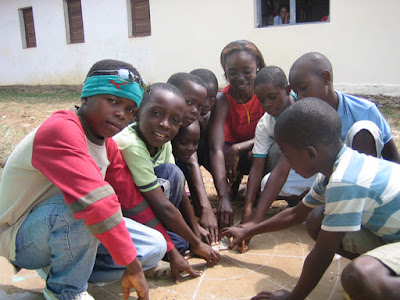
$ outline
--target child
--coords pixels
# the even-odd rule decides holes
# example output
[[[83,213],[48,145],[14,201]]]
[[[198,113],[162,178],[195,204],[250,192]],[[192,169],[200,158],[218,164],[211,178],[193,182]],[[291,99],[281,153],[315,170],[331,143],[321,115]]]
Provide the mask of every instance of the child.
[[[243,214],[241,223],[248,223],[251,219],[253,203],[260,188],[260,181],[262,193],[258,202],[260,206],[265,204],[265,197],[268,189],[263,188],[268,181],[268,187],[275,186],[275,181],[282,179],[278,175],[272,171],[280,158],[280,151],[275,141],[274,134],[274,128],[276,121],[281,113],[288,107],[296,101],[295,97],[290,94],[290,88],[283,70],[275,66],[269,66],[261,69],[258,73],[254,82],[255,92],[262,106],[266,112],[257,125],[253,150],[253,163],[249,174]],[[305,179],[294,172],[294,170],[290,170],[290,173],[286,174],[286,181],[279,193],[280,199],[286,199],[291,207],[294,202],[298,203],[310,188],[315,178]],[[244,247],[242,251],[247,250]]]
[[[136,69],[128,63],[114,60],[103,60],[94,64],[89,71],[82,90],[81,99],[82,105],[67,111],[57,111],[22,140],[9,157],[5,167],[0,187],[0,254],[10,260],[16,268],[38,269],[41,274],[45,273],[46,284],[44,295],[46,299],[94,299],[86,292],[89,278],[102,280],[115,279],[115,271],[126,269],[122,277],[123,293],[126,299],[132,286],[136,289],[139,298],[148,298],[148,287],[142,270],[153,268],[166,252],[166,241],[159,232],[122,216],[120,204],[112,186],[104,180],[107,170],[124,164],[114,140],[108,139],[119,132],[130,122],[142,99],[144,83]],[[127,182],[134,196],[134,186]],[[97,265],[101,265],[100,275]]]
[[[185,128],[181,128],[175,138],[172,140],[173,152],[177,166],[183,171],[186,178],[190,177],[188,170],[188,162],[197,150],[199,142],[200,136],[200,126],[198,120]],[[199,226],[199,230],[203,241],[208,244],[212,245],[216,243],[218,236],[218,232],[210,232],[205,229],[205,227]],[[198,207],[198,202],[193,202],[194,210],[202,212],[201,208]],[[214,217],[211,206],[208,202],[212,214]],[[214,216],[215,224],[217,224]],[[214,227],[217,231],[217,226]]]
[[[190,158],[197,150],[200,137],[200,126],[198,120],[185,128],[181,128],[175,138],[172,140],[173,154],[175,158],[178,162],[186,163]]]
[[[400,162],[400,158],[392,137],[389,126],[375,105],[367,100],[342,93],[334,90],[332,80],[333,76],[331,63],[324,55],[314,52],[310,52],[297,59],[291,68],[289,76],[290,87],[297,93],[299,100],[305,97],[317,97],[325,101],[337,110],[342,121],[342,132],[341,137],[343,141],[347,141],[347,145],[362,153],[384,158],[396,162]],[[291,168],[290,164],[284,156],[282,156],[271,174],[273,181],[268,180],[265,187],[265,200],[259,204],[249,224],[250,225],[261,222],[267,210],[275,199],[286,180],[288,174]]]
[[[199,119],[201,132],[200,133],[200,139],[197,153],[198,157],[198,163],[203,166],[210,171],[209,160],[208,132],[209,121],[211,113],[216,101],[216,97],[218,90],[218,81],[214,73],[207,69],[195,69],[189,73],[199,77],[205,82],[207,90],[207,97],[205,102],[203,103],[201,111],[201,116]]]
[[[198,161],[197,153],[194,153],[188,161],[179,165],[183,172],[188,183],[196,213],[200,218],[200,226],[206,230],[199,228],[199,231],[204,241],[211,245],[217,243],[218,239],[218,228],[217,221],[208,198],[204,185],[200,168]],[[191,111],[194,112],[193,107],[198,107],[196,118],[196,121],[201,120],[200,113],[208,95],[206,85],[202,79],[195,75],[181,72],[172,75],[167,81],[177,87],[182,93],[186,101],[186,113]],[[191,123],[182,123],[181,129],[185,128]],[[195,116],[193,112],[192,117],[186,119],[191,120]]]
[[[340,115],[342,122],[342,139],[352,143],[347,145],[360,152],[383,158],[389,160],[400,163],[400,157],[393,140],[389,126],[377,108],[375,104],[367,100],[350,95],[334,90],[332,66],[330,62],[322,53],[312,52],[305,54],[295,61],[290,71],[289,78],[291,88],[298,94],[299,100],[305,97],[317,97],[325,101],[333,107]],[[368,122],[357,123],[360,121],[372,121]]]
[[[199,119],[202,106],[205,101],[207,97],[207,90],[204,81],[200,78],[194,75],[182,72],[173,74],[168,80],[167,83],[172,84],[180,90],[184,97],[185,103],[184,114],[181,126],[186,127],[195,121]]]
[[[229,84],[217,96],[217,102],[211,114],[209,128],[210,162],[211,170],[219,200],[217,211],[218,222],[220,229],[233,224],[233,210],[230,196],[236,194],[243,174],[248,174],[252,163],[252,154],[251,150],[253,146],[256,124],[265,112],[254,94],[254,80],[258,71],[265,66],[262,54],[254,44],[245,40],[241,40],[232,42],[225,46],[221,53],[221,64]]]
[[[289,24],[290,20],[290,13],[289,6],[285,4],[279,6],[279,14],[274,17],[273,21],[273,25],[276,25]]]
[[[220,258],[219,254],[209,246],[201,242],[195,218],[189,199],[184,197],[184,178],[182,173],[175,164],[170,141],[174,138],[178,131],[182,120],[185,103],[181,92],[172,85],[164,83],[158,83],[151,86],[150,93],[145,93],[140,107],[136,115],[136,122],[126,128],[114,137],[131,172],[134,181],[139,188],[161,222],[168,230],[176,246],[182,255],[188,248],[187,241],[191,246],[191,250],[196,254],[206,259],[209,264],[217,264]],[[171,271],[186,269],[194,276],[198,276],[202,273],[183,263],[182,256],[174,252],[168,252],[168,258],[171,264]]]
[[[284,210],[273,217],[255,226],[244,228],[226,228],[221,235],[234,237],[230,248],[245,239],[261,233],[281,230],[303,222],[314,207],[325,206],[325,212],[318,210],[323,217],[322,224],[314,227],[313,216],[309,216],[307,222],[307,230],[316,241],[315,245],[305,260],[301,276],[292,292],[287,291],[261,292],[252,299],[305,299],[318,283],[336,253],[354,259],[342,272],[342,285],[352,299],[397,299],[400,292],[400,236],[399,232],[400,224],[400,187],[398,183],[400,176],[400,165],[391,162],[362,154],[344,145],[341,136],[341,119],[335,110],[325,102],[315,98],[307,98],[292,105],[281,114],[275,126],[275,138],[282,152],[296,171],[304,177],[309,177],[320,172],[310,192],[297,206]]]

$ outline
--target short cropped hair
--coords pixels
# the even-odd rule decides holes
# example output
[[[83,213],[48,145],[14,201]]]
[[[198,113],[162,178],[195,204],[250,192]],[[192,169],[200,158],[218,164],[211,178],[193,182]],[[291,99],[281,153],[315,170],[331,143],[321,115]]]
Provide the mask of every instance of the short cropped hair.
[[[297,67],[306,65],[311,72],[315,75],[317,76],[321,76],[324,71],[329,71],[331,76],[331,80],[333,81],[333,74],[332,65],[326,56],[318,52],[310,52],[303,55],[294,62],[290,70],[290,72]]]
[[[170,77],[167,82],[168,83],[173,85],[176,87],[183,93],[187,90],[184,90],[187,88],[186,84],[188,81],[201,86],[205,88],[206,88],[206,85],[204,81],[199,77],[195,75],[183,72],[179,72],[170,76]]]
[[[275,137],[278,143],[288,144],[295,147],[300,148],[308,146],[315,146],[319,144],[323,144],[335,147],[341,144],[341,120],[337,112],[328,104],[324,101],[317,98],[310,97],[298,101],[284,110],[279,117],[275,125]]]
[[[144,92],[143,94],[143,98],[140,107],[141,108],[145,107],[149,102],[150,104],[153,98],[151,97],[152,93],[153,93],[158,90],[162,90],[173,93],[174,94],[182,98],[183,100],[183,95],[181,91],[178,88],[171,84],[167,83],[163,83],[159,82],[161,83],[155,83],[150,86],[150,92]]]
[[[204,69],[200,68],[198,69],[192,70],[189,74],[195,75],[199,77],[207,84],[214,84],[218,89],[218,81],[214,73],[211,71],[207,69]]]
[[[260,69],[266,66],[263,56],[259,49],[258,49],[256,45],[249,41],[245,40],[239,40],[228,43],[223,49],[220,56],[220,62],[223,69],[225,72],[225,66],[227,57],[232,54],[238,52],[242,51],[246,52],[254,57],[255,61],[256,61],[257,69]]]
[[[285,89],[288,83],[287,78],[283,70],[280,68],[276,66],[269,66],[262,68],[257,74],[254,83],[254,87],[255,87],[260,84],[264,83],[279,87],[281,89]]]
[[[105,59],[97,62],[91,67],[87,74],[87,77],[91,76],[102,75],[106,75],[110,73],[108,72],[104,72],[104,74],[100,73],[101,72],[96,72],[92,74],[91,73],[98,70],[110,70],[127,69],[133,72],[135,75],[140,76],[140,75],[136,68],[134,67],[129,63],[122,61],[111,59]]]

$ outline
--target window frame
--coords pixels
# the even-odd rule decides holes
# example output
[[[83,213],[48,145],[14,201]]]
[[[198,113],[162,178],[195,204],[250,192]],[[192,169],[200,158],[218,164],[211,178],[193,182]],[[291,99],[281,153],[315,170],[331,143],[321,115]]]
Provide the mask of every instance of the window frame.
[[[84,25],[82,11],[82,5],[81,0],[64,0],[63,5],[64,3],[64,13],[66,32],[66,38],[67,44],[85,43]]]
[[[127,0],[128,16],[128,37],[142,37],[151,36],[151,23],[150,4],[150,0]]]
[[[33,10],[32,6],[30,7],[21,8],[17,11],[19,11],[20,25],[21,36],[22,46],[24,49],[31,48],[36,48],[37,46],[36,35],[34,19]]]
[[[263,25],[262,14],[262,1],[264,0],[254,0],[255,14],[255,27],[258,28],[264,28],[271,27],[295,25],[314,24],[326,23],[330,21],[330,11],[331,1],[334,1],[332,0],[327,0],[328,2],[328,18],[327,20],[323,20],[307,21],[297,22],[297,1],[302,1],[300,0],[288,0],[289,3],[288,3],[290,11],[290,19],[289,24],[274,25],[272,24]]]

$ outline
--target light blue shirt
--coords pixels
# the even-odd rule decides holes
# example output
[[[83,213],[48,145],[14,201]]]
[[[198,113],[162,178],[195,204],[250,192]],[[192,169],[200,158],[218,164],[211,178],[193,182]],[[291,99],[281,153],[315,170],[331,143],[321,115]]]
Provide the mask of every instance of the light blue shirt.
[[[335,92],[338,96],[339,102],[337,111],[341,119],[342,123],[342,140],[344,141],[347,133],[355,122],[363,120],[367,120],[371,121],[376,124],[382,133],[382,139],[384,144],[387,144],[392,138],[390,127],[374,103],[365,99],[360,98],[337,91]]]
[[[400,241],[400,165],[360,153],[344,145],[335,161],[332,175],[328,178],[319,173],[310,191],[303,200],[304,206],[313,207],[325,205],[325,213],[321,228],[326,231],[344,232],[357,231],[364,227],[388,242]]]
[[[284,24],[280,15],[276,15],[273,20],[273,25],[280,25]],[[290,18],[288,18],[288,25],[290,22]]]

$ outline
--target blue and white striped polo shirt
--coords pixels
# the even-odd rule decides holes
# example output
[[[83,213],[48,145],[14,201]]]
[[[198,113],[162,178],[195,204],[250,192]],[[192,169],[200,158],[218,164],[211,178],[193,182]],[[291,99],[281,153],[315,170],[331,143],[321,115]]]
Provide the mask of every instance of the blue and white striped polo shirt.
[[[335,162],[332,175],[327,179],[324,175],[319,174],[312,188],[303,201],[306,206],[313,207],[325,205],[325,216],[322,222],[322,229],[328,231],[344,232],[360,230],[362,226],[368,229],[388,242],[400,241],[400,165],[388,161],[365,155],[347,147],[343,146]]]

